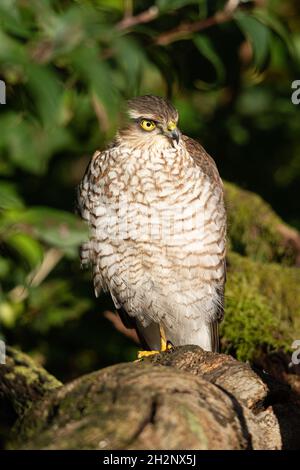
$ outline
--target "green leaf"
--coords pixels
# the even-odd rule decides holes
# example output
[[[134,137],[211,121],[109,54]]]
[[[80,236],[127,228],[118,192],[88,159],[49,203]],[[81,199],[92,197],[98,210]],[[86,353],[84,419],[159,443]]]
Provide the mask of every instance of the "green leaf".
[[[102,10],[105,9],[112,10],[110,9],[115,9],[120,11],[120,12],[124,10],[124,0],[77,0],[77,2],[82,4],[82,3],[95,6]]]
[[[241,30],[245,36],[250,42],[253,48],[254,58],[254,64],[258,70],[261,69],[265,62],[267,57],[270,50],[270,32],[267,26],[266,26],[254,17],[246,14],[242,12],[237,12],[235,15],[236,22]]]
[[[25,120],[24,115],[11,112],[8,112],[0,117],[0,126],[1,130],[0,137],[0,149],[15,166],[32,173],[40,174],[46,170],[48,161],[54,152],[63,148],[70,143],[70,138],[67,130],[57,125],[51,129],[45,129],[36,122],[32,122]]]
[[[112,44],[115,51],[115,56],[122,73],[124,87],[126,95],[129,96],[135,95],[139,93],[139,88],[141,80],[143,76],[143,71],[147,65],[147,60],[141,47],[130,37],[117,37]]]
[[[51,245],[64,249],[71,254],[70,249],[76,248],[87,239],[88,231],[86,224],[76,216],[67,212],[45,207],[36,207],[26,211],[20,220],[31,225],[35,235],[41,240]]]
[[[6,327],[7,328],[13,328],[15,325],[18,314],[18,309],[15,308],[11,303],[5,302],[1,302],[0,305],[0,323]]]
[[[39,242],[30,236],[24,233],[12,233],[5,240],[8,245],[22,258],[29,264],[30,268],[34,268],[41,263],[43,256],[43,251]]]
[[[63,103],[63,89],[56,75],[50,66],[42,66],[28,62],[26,69],[27,81],[26,85],[31,93],[38,113],[44,125],[50,127],[56,127],[59,121],[60,114]]]
[[[216,79],[215,84],[223,81],[225,73],[224,66],[221,60],[215,50],[212,42],[207,36],[201,35],[196,35],[193,40],[196,46],[201,54],[211,63],[215,70],[216,74]]]
[[[73,320],[81,316],[91,305],[91,298],[81,298],[79,295],[75,296],[69,281],[64,279],[52,279],[45,282],[37,288],[35,287],[30,288],[30,303],[35,312],[39,312],[31,320],[31,326],[36,330],[45,332],[52,327],[60,327],[68,321]],[[48,308],[50,304],[52,308]]]
[[[24,64],[26,60],[26,50],[17,40],[13,39],[0,28],[0,59],[2,63],[0,63],[1,69],[5,65],[10,68],[11,64],[17,65],[15,64]]]
[[[69,57],[74,68],[86,84],[89,90],[91,98],[91,100],[94,94],[104,108],[103,120],[104,126],[108,116],[111,120],[115,119],[115,114],[117,110],[118,94],[115,86],[111,68],[101,57],[101,52],[95,45],[91,44],[89,48],[85,47],[78,47]],[[108,115],[104,116],[104,112]]]
[[[0,278],[3,279],[9,275],[11,266],[11,262],[7,259],[0,257]]]
[[[23,202],[17,193],[17,191],[15,185],[11,183],[4,181],[0,181],[0,208],[3,209],[9,209],[14,208],[19,209],[23,207]]]
[[[160,11],[164,12],[170,10],[175,10],[191,4],[198,5],[202,5],[206,3],[206,0],[157,0],[156,3]]]
[[[6,154],[6,158],[8,158],[17,166],[33,172],[38,172],[40,168],[41,163],[36,145],[36,134],[32,133],[32,129],[21,114],[10,112],[8,112],[0,116],[0,125],[1,129],[0,138],[0,149]]]
[[[296,59],[295,49],[294,44],[292,39],[293,35],[291,33],[286,27],[282,21],[277,17],[270,12],[263,9],[257,9],[253,11],[253,15],[256,19],[269,28],[279,36],[287,46],[290,53],[292,57]]]
[[[0,6],[0,28],[13,34],[24,38],[28,38],[31,32],[30,30],[31,22],[26,18],[21,16],[20,12],[17,8],[13,8],[13,6],[10,1],[10,5],[6,4]]]

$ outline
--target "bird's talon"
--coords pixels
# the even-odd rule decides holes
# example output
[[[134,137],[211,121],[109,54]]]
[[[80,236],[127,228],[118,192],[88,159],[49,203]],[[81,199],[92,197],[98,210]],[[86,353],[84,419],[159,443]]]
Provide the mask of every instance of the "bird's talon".
[[[158,354],[161,352],[157,350],[153,350],[151,351],[138,351],[137,357],[139,358],[137,359],[141,359],[145,357],[151,356],[157,354]]]

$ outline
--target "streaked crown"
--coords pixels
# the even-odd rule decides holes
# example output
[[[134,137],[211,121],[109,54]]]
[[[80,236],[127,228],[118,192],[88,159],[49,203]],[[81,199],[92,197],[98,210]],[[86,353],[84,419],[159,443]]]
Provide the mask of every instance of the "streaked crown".
[[[174,106],[167,100],[161,97],[156,96],[152,95],[146,95],[144,96],[136,97],[128,101],[128,113],[131,118],[134,119],[144,118],[152,120],[163,123],[174,123],[175,127],[178,120],[178,113]]]

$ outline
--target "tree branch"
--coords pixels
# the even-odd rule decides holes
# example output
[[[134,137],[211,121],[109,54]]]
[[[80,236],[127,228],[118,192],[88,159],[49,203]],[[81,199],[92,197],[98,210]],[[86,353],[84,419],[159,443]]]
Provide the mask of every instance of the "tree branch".
[[[28,408],[36,401],[51,391],[62,386],[62,384],[42,367],[38,365],[27,355],[11,347],[6,347],[6,363],[0,366],[0,406],[2,401],[9,402],[13,408],[17,416],[21,417]]]
[[[160,45],[167,45],[171,43],[179,40],[193,33],[201,31],[215,25],[223,23],[229,21],[233,18],[234,13],[238,7],[240,2],[239,0],[229,0],[222,11],[217,12],[212,16],[208,18],[194,22],[185,22],[180,24],[176,27],[159,35],[155,40],[155,44]]]
[[[118,314],[112,312],[108,310],[104,312],[104,317],[110,321],[113,325],[115,329],[126,336],[137,344],[140,344],[140,342],[136,332],[135,329],[130,329],[125,327],[121,319]]]
[[[117,364],[81,377],[66,385],[52,384],[49,392],[40,396],[32,395],[32,404],[15,424],[6,448],[55,450],[78,449],[108,450],[115,449],[131,450],[144,449],[229,449],[233,450],[252,449],[299,449],[300,417],[299,405],[289,387],[277,381],[264,372],[258,374],[247,365],[225,355],[207,352],[196,346],[183,346],[138,362]],[[9,400],[22,399],[24,393],[16,380],[9,392]],[[19,366],[3,373],[4,377],[21,373]],[[30,373],[30,383],[36,376],[35,365]],[[4,381],[5,392],[7,388]]]
[[[36,269],[31,272],[27,277],[26,281],[26,285],[17,285],[7,294],[11,301],[16,302],[20,302],[25,300],[29,296],[29,291],[27,286],[36,287],[40,285],[44,280],[60,261],[63,258],[64,254],[62,251],[56,248],[50,248],[45,254],[44,258],[40,266]]]
[[[214,25],[223,23],[232,19],[234,13],[240,4],[240,0],[228,0],[222,11],[217,12],[212,16],[208,18],[194,22],[185,22],[170,30],[162,33],[154,39],[154,44],[159,45],[167,45],[183,38],[191,34],[208,28]],[[159,14],[159,10],[157,6],[151,6],[150,8],[134,16],[129,14],[127,10],[123,18],[116,26],[117,30],[123,31],[139,24],[142,24],[150,22],[157,18]]]
[[[150,8],[146,10],[135,16],[131,16],[125,15],[123,19],[116,25],[116,28],[120,31],[128,29],[138,24],[148,23],[158,17],[159,11],[158,7],[156,6],[151,6]]]

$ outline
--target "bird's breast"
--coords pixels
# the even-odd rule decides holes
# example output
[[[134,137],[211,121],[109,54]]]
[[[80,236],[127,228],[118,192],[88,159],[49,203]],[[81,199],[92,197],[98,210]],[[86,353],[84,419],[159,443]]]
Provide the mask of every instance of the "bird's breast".
[[[188,250],[205,251],[205,245],[217,243],[220,236],[220,228],[225,222],[221,220],[222,214],[222,198],[221,189],[213,187],[207,177],[194,163],[183,149],[172,149],[168,151],[154,152],[144,150],[128,151],[119,149],[111,151],[108,159],[103,157],[101,176],[97,182],[97,188],[94,194],[94,204],[92,222],[97,231],[97,238],[104,240],[130,240],[152,245],[157,244],[162,244],[170,249],[188,246]]]
[[[175,203],[180,196],[182,202],[188,201],[194,190],[197,190],[197,181],[199,178],[199,171],[192,160],[183,148],[171,148],[162,150],[152,149],[147,150],[142,147],[135,150],[130,150],[125,148],[114,150],[110,155],[109,159],[103,158],[102,179],[99,182],[104,197],[117,198],[125,193],[129,199],[146,204],[153,204],[158,203],[166,198],[171,202]]]
[[[133,312],[136,307],[129,307],[127,300],[133,298],[135,291],[144,292],[148,284],[152,300],[154,289],[170,293],[171,298],[178,294],[185,304],[194,302],[192,292],[197,291],[198,297],[212,295],[209,289],[214,289],[213,284],[220,283],[224,277],[224,270],[226,219],[221,188],[213,184],[207,176],[189,158],[183,151],[166,153],[132,152],[118,149],[101,156],[102,160],[95,163],[102,167],[100,172],[95,166],[93,191],[91,199],[92,205],[90,220],[92,226],[91,251],[91,258],[94,265],[96,292],[102,284],[111,292],[117,292],[122,305],[126,303],[128,310]],[[136,309],[140,308],[140,303],[136,300],[137,304]]]

